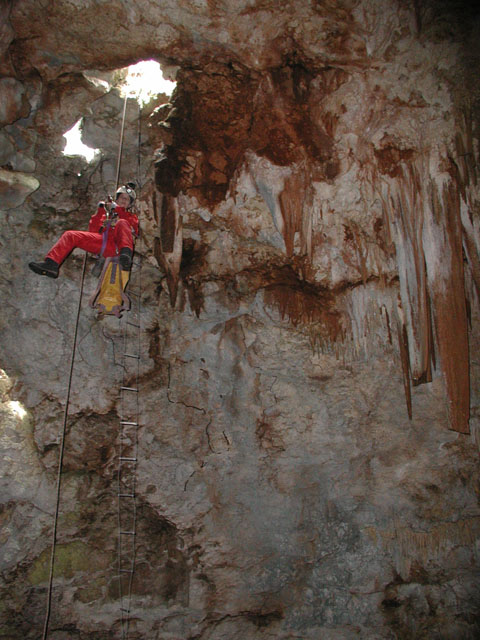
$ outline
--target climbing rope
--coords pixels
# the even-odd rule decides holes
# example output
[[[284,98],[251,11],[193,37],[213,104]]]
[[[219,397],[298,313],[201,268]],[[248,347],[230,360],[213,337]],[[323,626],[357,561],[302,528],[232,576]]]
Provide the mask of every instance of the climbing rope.
[[[142,110],[140,102],[139,105],[138,120],[137,143],[137,171],[136,173],[137,183],[139,186],[139,190],[140,192],[143,186],[141,178],[141,132],[142,134],[141,127],[141,122]]]
[[[52,536],[49,577],[47,595],[47,603],[43,634],[43,640],[47,639],[51,608],[55,555],[57,536],[58,517],[61,491],[61,482],[63,458],[65,445],[65,437],[73,373],[76,350],[76,347],[81,306],[86,268],[87,253],[85,253],[84,258],[81,279],[80,291],[76,317],[68,383],[65,405],[63,423],[60,446],[57,476],[56,503]]]
[[[126,111],[128,96],[128,94],[126,94],[124,99],[123,110],[120,135],[118,152],[117,161],[117,166],[116,179],[115,183],[116,187],[114,188],[118,189],[119,183],[119,179],[121,163],[124,135],[124,131],[126,115]]]

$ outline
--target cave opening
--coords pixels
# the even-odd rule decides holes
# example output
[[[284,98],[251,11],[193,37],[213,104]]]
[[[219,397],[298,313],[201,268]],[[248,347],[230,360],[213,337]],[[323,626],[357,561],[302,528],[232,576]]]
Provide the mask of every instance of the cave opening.
[[[171,79],[174,75],[163,72],[160,63],[154,60],[142,60],[134,64],[114,70],[108,74],[93,71],[84,73],[94,84],[104,87],[106,92],[113,90],[117,90],[123,99],[134,98],[141,108],[155,96],[162,94],[167,98],[171,96],[177,83]],[[74,125],[63,134],[66,142],[62,154],[69,156],[82,156],[89,164],[101,151],[101,145],[94,147],[83,142],[82,135],[84,116],[82,116]]]
[[[87,145],[82,142],[82,129],[83,117],[76,122],[74,126],[63,134],[66,141],[65,146],[63,150],[63,154],[69,156],[69,155],[76,156],[74,155],[82,156],[90,163],[100,150],[99,148],[93,148]]]

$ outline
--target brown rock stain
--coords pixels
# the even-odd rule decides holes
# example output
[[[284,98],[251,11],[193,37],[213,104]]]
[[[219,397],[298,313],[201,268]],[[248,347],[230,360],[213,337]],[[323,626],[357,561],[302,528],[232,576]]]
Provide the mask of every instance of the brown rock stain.
[[[415,153],[413,149],[401,149],[396,147],[391,144],[387,144],[380,149],[374,149],[374,152],[380,173],[396,178],[401,177],[402,173],[402,161],[404,162],[411,161]]]
[[[438,339],[438,346],[448,397],[448,408],[451,429],[464,433],[469,433],[470,400],[470,377],[467,312],[465,299],[462,242],[459,206],[459,197],[454,185],[444,186],[442,194],[437,194],[432,186],[431,193],[434,215],[444,219],[446,238],[450,251],[449,280],[432,287],[432,294],[436,331]]]
[[[277,308],[282,319],[287,319],[294,326],[316,324],[322,328],[322,332],[331,342],[335,342],[341,331],[340,314],[335,310],[334,297],[331,292],[323,288],[300,279],[290,267],[284,267],[277,272],[275,281],[268,283],[264,288],[264,299],[266,304]]]
[[[309,159],[315,166],[320,178],[331,181],[338,175],[339,164],[335,154],[333,138],[338,117],[329,112],[325,114],[325,122],[321,124],[311,119],[310,104],[314,97],[312,86],[314,80],[325,94],[336,90],[347,78],[345,71],[329,69],[314,73],[298,62],[287,61],[284,65],[260,76],[238,65],[209,63],[200,72],[194,69],[183,69],[170,108],[155,112],[151,118],[152,137],[163,140],[163,146],[155,167],[157,187],[161,192],[176,195],[181,191],[196,197],[201,205],[211,207],[223,200],[230,184],[248,149],[280,166],[284,166]]]

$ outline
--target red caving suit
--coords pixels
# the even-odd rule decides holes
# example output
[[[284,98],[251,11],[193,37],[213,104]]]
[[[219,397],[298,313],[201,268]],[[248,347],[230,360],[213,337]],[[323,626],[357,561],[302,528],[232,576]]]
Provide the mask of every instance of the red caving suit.
[[[104,234],[108,231],[99,231],[106,218],[106,209],[100,206],[97,211],[90,219],[88,231],[69,230],[64,233],[46,256],[59,264],[61,264],[74,248],[79,248],[94,254],[100,254],[104,240]],[[133,243],[132,230],[136,237],[139,230],[138,217],[134,214],[116,205],[115,210],[118,216],[115,220],[114,226],[109,228],[103,253],[103,257],[112,257],[118,254],[122,248],[127,247],[133,250]]]

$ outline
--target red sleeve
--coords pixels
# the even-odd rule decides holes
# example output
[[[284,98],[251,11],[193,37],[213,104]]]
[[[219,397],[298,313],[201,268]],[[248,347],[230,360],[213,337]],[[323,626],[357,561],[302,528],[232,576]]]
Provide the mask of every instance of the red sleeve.
[[[105,208],[99,207],[94,215],[90,219],[88,230],[91,232],[98,232],[106,216],[106,212]]]

